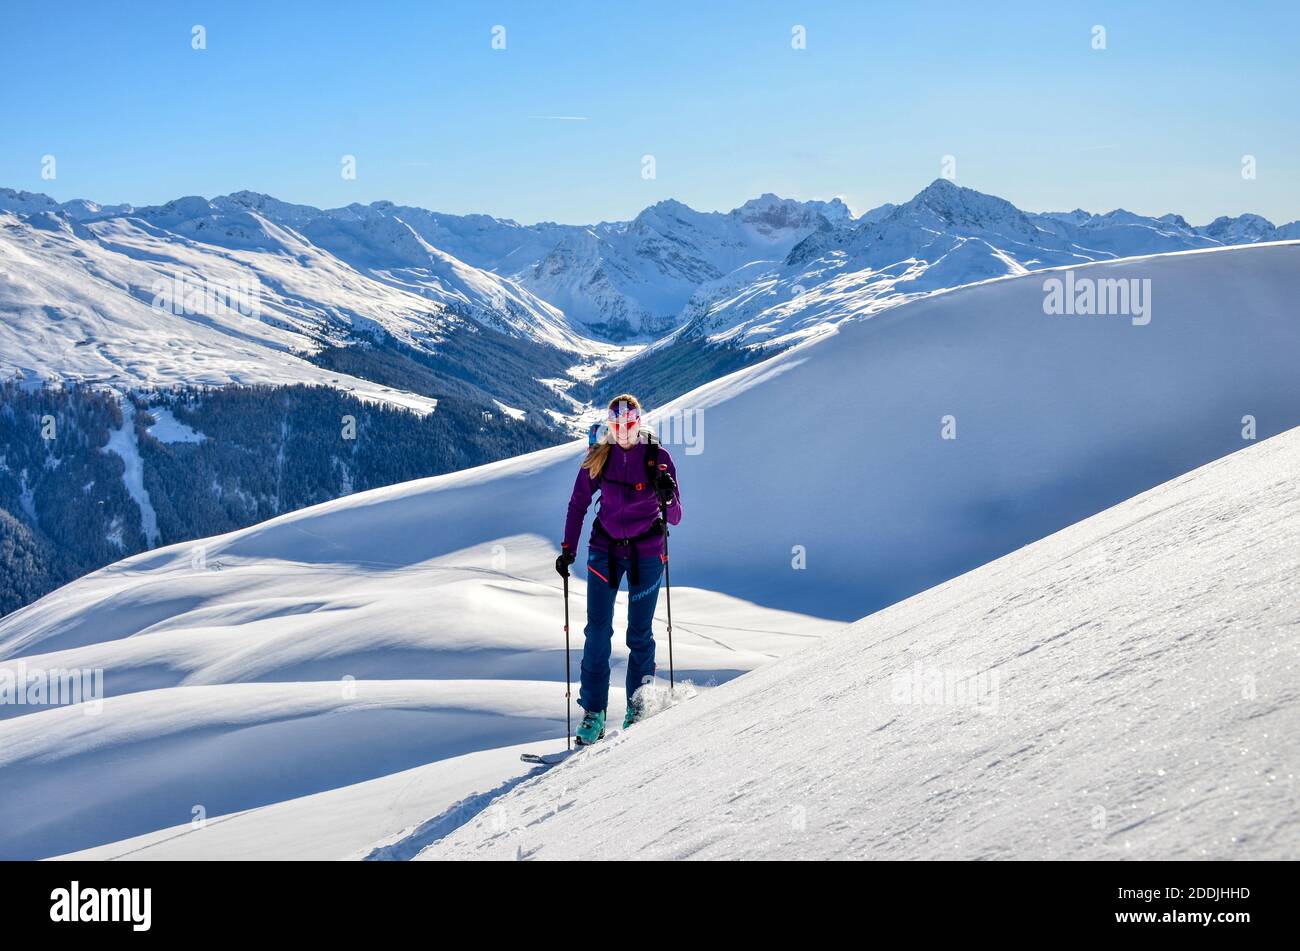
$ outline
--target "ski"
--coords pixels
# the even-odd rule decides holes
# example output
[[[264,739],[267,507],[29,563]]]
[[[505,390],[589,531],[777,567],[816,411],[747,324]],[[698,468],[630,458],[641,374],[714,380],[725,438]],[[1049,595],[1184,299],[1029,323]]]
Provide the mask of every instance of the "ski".
[[[525,763],[550,767],[561,763],[583,747],[579,746],[571,750],[553,754],[545,754],[523,753],[520,758]]]

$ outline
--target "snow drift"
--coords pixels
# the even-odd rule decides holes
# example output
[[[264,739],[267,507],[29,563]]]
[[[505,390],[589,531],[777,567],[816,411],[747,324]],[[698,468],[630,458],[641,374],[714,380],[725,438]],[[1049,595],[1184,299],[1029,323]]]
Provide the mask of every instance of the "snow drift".
[[[482,764],[465,754],[564,736],[562,606],[552,547],[526,538],[506,538],[490,546],[467,545],[453,557],[402,565],[397,547],[388,559],[311,564],[298,559],[320,543],[301,525],[297,543],[274,558],[237,556],[228,544],[241,533],[210,542],[208,550],[181,545],[152,554],[154,571],[132,559],[69,586],[4,620],[1,672],[102,671],[103,704],[54,707],[0,705],[0,773],[8,791],[0,800],[0,856],[46,857],[162,830],[164,841],[201,831],[176,845],[187,858],[229,851],[246,857],[289,858],[305,854],[259,840],[265,806],[284,804],[274,825],[297,828],[299,843],[320,839],[339,848],[336,859],[409,823],[409,810],[375,808],[343,838],[313,807],[313,795],[352,788],[347,799],[375,803],[374,782],[433,762],[436,784],[464,793],[483,776]],[[720,595],[684,588],[674,593],[677,672],[706,687],[762,665],[842,625],[750,606]],[[516,755],[492,761],[492,786],[524,771]],[[573,584],[575,618],[580,617],[586,589],[580,579]],[[140,843],[108,849],[104,857],[139,850]],[[616,683],[627,652],[620,645],[615,652]],[[622,710],[622,690],[612,692]]]

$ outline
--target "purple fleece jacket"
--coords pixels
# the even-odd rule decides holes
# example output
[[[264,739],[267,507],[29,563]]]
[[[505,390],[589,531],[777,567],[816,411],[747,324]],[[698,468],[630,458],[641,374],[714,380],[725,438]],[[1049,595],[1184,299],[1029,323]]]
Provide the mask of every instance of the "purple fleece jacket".
[[[603,535],[595,524],[587,545],[594,550],[609,551],[609,536],[617,539],[629,538],[645,533],[659,516],[659,505],[645,465],[646,443],[638,443],[627,450],[614,444],[599,480],[594,484],[587,469],[580,468],[569,503],[563,542],[564,550],[575,553],[585,517],[597,487],[601,494],[596,518],[609,534]],[[662,553],[663,536],[655,536],[637,543],[638,556],[657,556]],[[681,522],[682,512],[679,485],[677,495],[666,508],[668,524],[675,525]],[[660,445],[657,460],[676,481],[675,466],[666,448]],[[644,488],[637,490],[636,483],[644,483]]]

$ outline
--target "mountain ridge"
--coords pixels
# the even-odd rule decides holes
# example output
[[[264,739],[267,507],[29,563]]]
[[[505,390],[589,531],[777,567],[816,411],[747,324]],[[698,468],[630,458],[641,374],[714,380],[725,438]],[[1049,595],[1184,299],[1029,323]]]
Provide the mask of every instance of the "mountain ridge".
[[[1259,215],[1223,216],[1196,228],[1175,212],[1152,218],[1119,208],[1106,212],[1025,212],[1007,200],[937,178],[905,203],[883,205],[855,217],[841,199],[799,201],[765,193],[726,212],[700,212],[673,198],[650,205],[629,220],[575,226],[543,221],[532,226],[487,215],[453,215],[383,200],[328,209],[284,201],[246,189],[209,199],[190,195],[156,206],[103,206],[81,199],[60,203],[45,195],[0,188],[0,209],[28,216],[43,212],[84,224],[114,218],[137,218],[185,237],[233,247],[280,243],[262,234],[270,223],[303,235],[372,277],[441,302],[454,302],[476,320],[512,335],[534,336],[549,344],[581,350],[578,335],[618,343],[659,343],[708,310],[711,320],[688,330],[688,336],[711,337],[723,332],[748,344],[781,341],[782,333],[755,333],[752,306],[731,313],[724,296],[754,273],[772,274],[776,283],[804,288],[826,272],[883,271],[915,259],[925,265],[908,276],[906,268],[881,286],[892,294],[894,283],[907,284],[904,294],[1065,263],[1193,248],[1300,238],[1300,220],[1278,227]],[[781,321],[759,320],[763,327],[781,327]],[[827,259],[827,268],[808,267]]]

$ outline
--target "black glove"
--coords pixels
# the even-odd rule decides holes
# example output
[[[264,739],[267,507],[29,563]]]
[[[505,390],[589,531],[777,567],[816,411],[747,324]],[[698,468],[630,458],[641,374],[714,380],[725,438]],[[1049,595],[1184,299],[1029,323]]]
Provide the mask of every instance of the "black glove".
[[[655,490],[660,503],[664,506],[671,504],[677,494],[677,486],[672,476],[665,471],[661,471],[655,481]]]
[[[555,566],[557,573],[563,577],[569,577],[569,566],[573,564],[575,560],[575,555],[571,552],[565,550],[556,559]]]

